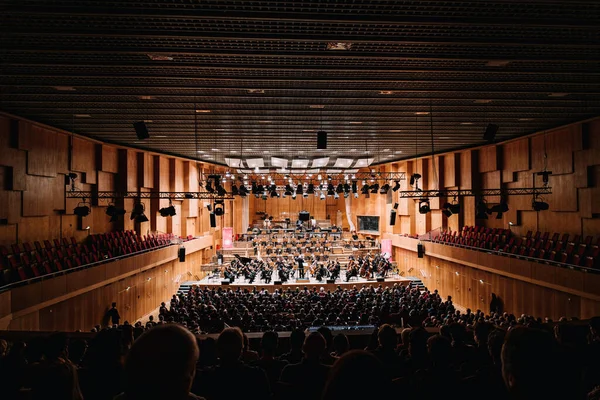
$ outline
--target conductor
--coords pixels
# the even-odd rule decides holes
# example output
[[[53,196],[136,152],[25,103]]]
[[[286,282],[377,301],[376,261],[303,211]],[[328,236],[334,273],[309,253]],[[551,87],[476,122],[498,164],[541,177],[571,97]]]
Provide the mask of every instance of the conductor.
[[[304,260],[302,255],[299,255],[299,256],[295,258],[295,260],[298,264],[298,275],[299,279],[305,279]]]

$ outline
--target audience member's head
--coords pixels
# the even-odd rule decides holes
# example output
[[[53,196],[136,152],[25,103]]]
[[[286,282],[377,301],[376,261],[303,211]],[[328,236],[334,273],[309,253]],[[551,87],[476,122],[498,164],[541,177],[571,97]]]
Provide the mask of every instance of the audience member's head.
[[[290,346],[292,350],[301,350],[304,344],[304,343],[306,336],[304,331],[300,329],[295,329],[291,332],[290,337]]]
[[[125,392],[128,400],[135,399],[145,400],[154,399],[187,399],[195,373],[199,352],[195,336],[182,326],[172,324],[160,326],[147,331],[135,341],[127,357],[125,365]]]
[[[494,328],[492,324],[487,322],[476,322],[474,330],[474,338],[476,342],[479,346],[487,346],[488,338],[490,333]]]
[[[6,340],[2,339],[0,339],[0,358],[5,356],[7,353],[8,348],[8,344]]]
[[[335,355],[339,357],[340,356],[344,354],[348,351],[350,346],[349,343],[348,339],[346,335],[342,333],[340,333],[335,336],[333,340],[333,346],[335,353]]]
[[[518,326],[508,331],[501,353],[503,376],[507,388],[515,399],[554,398],[554,394],[559,392],[557,386],[557,358],[556,345],[551,335],[547,332],[531,328]]]
[[[318,360],[325,350],[326,348],[326,342],[324,338],[319,332],[313,332],[306,337],[303,347],[303,351],[306,359],[313,360]]]
[[[217,341],[217,345],[218,353],[222,363],[231,363],[237,361],[240,357],[244,348],[244,336],[239,328],[226,328],[220,334]]]
[[[355,350],[346,353],[336,361],[332,368],[329,379],[324,390],[322,400],[355,399],[365,399],[370,398],[381,399],[389,396],[389,382],[387,379],[387,374],[382,364],[377,358],[367,351]],[[360,384],[360,382],[370,382],[367,384]]]
[[[71,339],[69,342],[69,349],[68,353],[69,359],[74,365],[79,365],[83,359],[87,350],[87,342],[83,339]]]
[[[278,344],[278,333],[273,331],[269,331],[264,333],[261,339],[261,344],[260,344],[263,356],[274,356],[277,350]]]
[[[214,338],[208,337],[205,339],[200,341],[199,345],[200,349],[200,354],[199,363],[200,367],[208,367],[212,366],[217,365],[218,361],[217,341]]]
[[[37,400],[57,399],[64,400],[83,400],[78,381],[77,368],[69,361],[62,358],[56,358],[51,363],[47,363],[40,367],[39,373],[35,375],[31,386],[31,400]]]
[[[44,355],[47,361],[53,361],[59,358],[68,359],[68,347],[69,343],[68,336],[63,332],[56,332],[49,335],[46,339],[44,350]]]
[[[435,335],[430,337],[427,341],[428,354],[432,363],[434,367],[438,368],[443,367],[447,367],[451,364],[452,351],[452,347],[451,343],[449,339],[443,336],[439,335]]]
[[[385,324],[379,328],[378,335],[378,342],[380,347],[387,350],[394,350],[397,345],[397,336],[396,331],[391,325]]]
[[[322,326],[316,331],[318,332],[322,335],[326,342],[326,348],[331,348],[333,340],[333,335],[330,328],[323,326]]]
[[[503,330],[495,328],[491,331],[488,337],[488,351],[491,357],[494,364],[500,367],[501,363],[501,354],[506,334]]]

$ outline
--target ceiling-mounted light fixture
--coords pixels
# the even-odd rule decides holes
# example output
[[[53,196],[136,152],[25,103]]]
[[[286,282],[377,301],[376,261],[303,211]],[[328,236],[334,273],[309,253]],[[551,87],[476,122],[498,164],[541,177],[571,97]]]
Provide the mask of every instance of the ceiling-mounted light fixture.
[[[85,198],[84,201],[79,203],[78,204],[74,209],[74,214],[80,217],[84,217],[90,214],[91,210],[87,203]]]
[[[426,214],[430,212],[431,210],[430,203],[428,199],[421,199],[419,203],[419,213],[422,214]]]
[[[110,204],[107,208],[105,212],[106,214],[107,215],[111,217],[109,222],[117,222],[120,216],[122,216],[127,212],[123,209],[115,206],[116,205]]]
[[[395,181],[394,180],[395,184],[392,188],[393,191],[395,192],[399,190],[401,186],[399,181]]]

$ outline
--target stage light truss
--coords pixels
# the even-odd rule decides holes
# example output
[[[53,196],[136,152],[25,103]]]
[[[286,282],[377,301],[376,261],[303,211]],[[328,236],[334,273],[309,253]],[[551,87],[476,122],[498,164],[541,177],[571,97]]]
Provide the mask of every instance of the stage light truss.
[[[121,192],[101,191],[97,192],[85,191],[66,191],[66,198],[99,199],[137,198],[161,199],[182,200],[196,199],[207,200],[231,200],[234,198],[229,194],[224,196],[220,196],[215,193],[203,192]]]
[[[406,178],[404,172],[380,172],[360,171],[352,173],[347,171],[343,172],[327,172],[327,170],[321,171],[316,170],[312,173],[274,172],[246,173],[246,174],[239,172],[236,178],[236,180],[260,183],[269,182],[278,185],[286,185],[291,180],[295,183],[319,183],[319,174],[322,180],[327,180],[335,182],[357,181],[380,182],[388,183],[396,181],[404,181]]]
[[[540,188],[509,188],[487,189],[481,189],[477,190],[473,189],[457,190],[422,190],[400,191],[399,190],[400,198],[412,198],[416,199],[444,197],[471,197],[504,196],[527,195],[544,195],[552,193],[551,187],[542,187]]]

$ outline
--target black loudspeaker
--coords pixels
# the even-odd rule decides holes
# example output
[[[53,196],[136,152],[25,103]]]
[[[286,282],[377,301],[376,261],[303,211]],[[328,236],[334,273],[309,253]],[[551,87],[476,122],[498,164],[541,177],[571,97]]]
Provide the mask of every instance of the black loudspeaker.
[[[331,279],[327,279],[326,283],[329,284],[334,284],[335,282],[335,280]]]
[[[230,281],[228,280],[222,280],[221,283],[221,285],[229,285],[230,283]]]
[[[137,137],[141,140],[148,139],[150,136],[147,128],[144,122],[140,121],[141,122],[137,122],[133,123],[133,126],[136,132]]]
[[[483,139],[492,142],[495,138],[496,134],[499,128],[499,126],[494,124],[488,124],[484,133]]]
[[[299,215],[298,219],[303,222],[311,220],[310,219],[310,213],[306,211],[302,211],[298,213],[300,214]]]
[[[327,149],[327,132],[325,131],[318,131],[317,134],[317,149]]]
[[[390,225],[395,225],[396,219],[396,212],[395,210],[391,210],[390,217]]]
[[[397,210],[399,205],[398,203],[394,203],[393,208],[395,210]]]
[[[210,227],[212,228],[216,228],[217,224],[216,223],[216,217],[214,213],[212,211],[210,214]]]
[[[423,245],[422,244],[418,244],[417,247],[418,254],[418,258],[423,258],[425,253],[425,249]]]
[[[378,282],[384,282],[385,280],[385,278],[381,277],[377,277],[376,280]]]
[[[274,285],[281,285],[282,283],[280,280],[278,281],[274,281],[274,283],[273,281]]]
[[[178,253],[179,261],[181,262],[185,262],[186,250],[186,248],[185,247],[181,247],[180,249],[179,247]]]
[[[220,201],[215,201],[214,208],[214,213],[216,216],[220,216],[224,215],[224,202]]]

